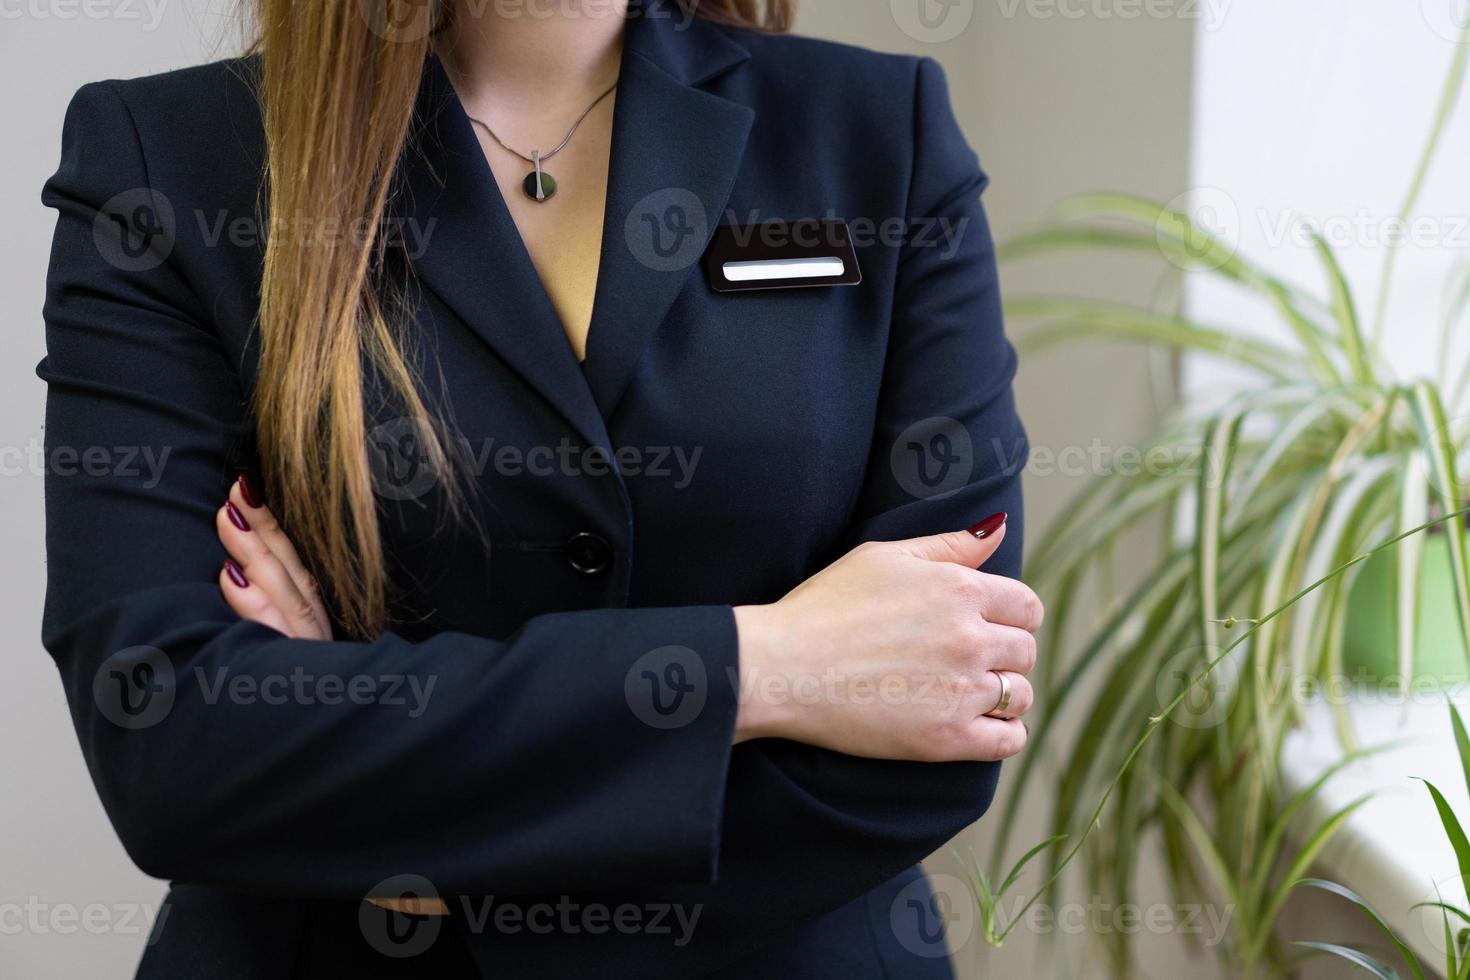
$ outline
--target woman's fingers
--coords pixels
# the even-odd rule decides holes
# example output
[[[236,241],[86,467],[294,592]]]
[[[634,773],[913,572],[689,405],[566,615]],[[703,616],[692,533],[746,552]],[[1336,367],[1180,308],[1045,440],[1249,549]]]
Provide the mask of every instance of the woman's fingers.
[[[260,492],[243,472],[231,488],[229,499],[241,516],[280,562],[290,576],[298,591],[313,606],[313,614],[323,638],[331,638],[331,625],[315,579],[301,560],[292,542],[281,527],[273,512],[266,506]]]
[[[1034,704],[1034,690],[1026,677],[1013,671],[988,671],[983,687],[986,692],[982,699],[982,705],[987,706],[982,714],[989,717],[1004,720],[1016,719],[1026,714]]]
[[[271,626],[292,637],[316,639],[325,639],[312,602],[301,593],[285,566],[239,509],[230,500],[217,513],[217,532],[236,567],[232,570],[228,563],[222,571],[222,587],[230,604],[245,617]]]
[[[291,628],[264,590],[252,586],[243,571],[233,559],[228,559],[219,572],[219,581],[220,590],[230,608],[241,618],[266,625],[286,635],[293,635]]]
[[[993,761],[1011,758],[1020,753],[1025,747],[1029,734],[1024,722],[1018,719],[1004,719],[982,716],[971,723],[974,750],[972,756],[975,760]]]

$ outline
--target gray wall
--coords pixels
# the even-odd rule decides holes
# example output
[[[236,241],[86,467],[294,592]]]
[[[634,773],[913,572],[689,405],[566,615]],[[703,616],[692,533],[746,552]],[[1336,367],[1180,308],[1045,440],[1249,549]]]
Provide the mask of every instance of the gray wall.
[[[62,114],[70,94],[84,81],[161,71],[233,52],[236,39],[224,0],[24,0],[0,0],[0,76],[6,149],[0,161],[0,202],[13,224],[0,243],[0,286],[13,324],[0,338],[0,527],[9,546],[0,560],[0,609],[12,635],[7,681],[0,693],[0,977],[129,977],[162,886],[132,869],[100,809],[77,748],[54,669],[38,642],[42,587],[41,477],[32,452],[41,437],[43,388],[31,370],[43,353],[40,308],[52,215],[38,204],[39,187],[56,165]],[[1185,189],[1188,172],[1191,50],[1195,22],[1184,16],[1108,17],[1108,3],[1051,5],[1035,0],[957,0],[939,33],[965,26],[948,41],[900,22],[905,0],[802,0],[801,31],[878,48],[929,54],[946,65],[958,113],[994,182],[986,200],[999,238],[1041,219],[1051,204],[1069,193],[1102,188],[1140,191],[1167,199]],[[1100,348],[1047,354],[1023,365],[1021,403],[1034,443],[1056,450],[1097,440],[1110,447],[1135,443],[1158,418],[1151,384],[1161,373],[1138,351]],[[1018,932],[999,954],[972,937],[960,943],[956,958],[963,976],[1078,976],[1065,962],[1084,952],[1083,936]],[[1134,267],[1082,262],[1005,270],[1008,291],[1041,290],[1065,275],[1070,289],[1144,297],[1153,281]],[[1031,476],[1028,508],[1033,530],[1055,514],[1083,477]],[[984,823],[958,843],[984,854]],[[1155,968],[1166,975],[1176,967],[1167,937]],[[1062,10],[1089,10],[1085,17],[1062,16]]]

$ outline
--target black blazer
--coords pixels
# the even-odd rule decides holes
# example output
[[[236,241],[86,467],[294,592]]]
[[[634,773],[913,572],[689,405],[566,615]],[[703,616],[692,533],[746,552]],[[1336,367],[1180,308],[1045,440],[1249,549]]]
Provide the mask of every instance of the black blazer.
[[[981,816],[993,797],[999,765],[866,761],[783,740],[730,745],[739,692],[733,604],[770,602],[860,542],[960,529],[999,509],[1012,513],[1009,536],[988,570],[1018,574],[1024,436],[1012,402],[1015,357],[1003,334],[992,242],[978,199],[986,181],[955,120],[934,62],[690,22],[655,3],[630,22],[616,108],[604,242],[587,361],[576,362],[442,68],[428,63],[393,214],[403,232],[388,258],[390,274],[407,274],[416,358],[471,452],[475,522],[444,524],[441,489],[415,469],[412,435],[384,409],[370,435],[396,589],[393,629],[370,642],[300,642],[236,617],[221,599],[215,517],[236,472],[258,467],[249,412],[262,249],[255,230],[264,149],[249,59],[81,88],[67,113],[61,162],[43,197],[58,213],[46,302],[48,588],[43,641],[58,665],[90,772],[122,843],[143,871],[176,883],[141,977],[452,976],[511,977],[947,977],[933,906],[915,864]],[[805,217],[845,219],[858,241],[861,285],[717,293],[699,260],[717,225]],[[365,896],[404,891],[405,880],[450,899],[454,918],[419,922],[362,904]]]

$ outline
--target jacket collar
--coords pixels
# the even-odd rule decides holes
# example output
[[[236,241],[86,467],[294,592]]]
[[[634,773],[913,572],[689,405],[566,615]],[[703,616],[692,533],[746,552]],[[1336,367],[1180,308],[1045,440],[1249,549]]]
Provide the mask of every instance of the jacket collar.
[[[428,59],[418,97],[414,132],[400,168],[394,213],[415,223],[423,242],[422,253],[410,259],[414,275],[567,419],[588,444],[611,450],[606,426],[642,354],[681,290],[698,276],[697,264],[733,187],[754,113],[746,107],[698,88],[746,60],[750,54],[722,30],[663,0],[631,0],[615,110],[601,260],[585,364],[579,365],[521,239],[447,74],[436,58]],[[687,264],[672,267],[649,251],[654,228],[682,204],[691,220],[678,226],[695,231],[679,247],[679,256],[693,255]]]

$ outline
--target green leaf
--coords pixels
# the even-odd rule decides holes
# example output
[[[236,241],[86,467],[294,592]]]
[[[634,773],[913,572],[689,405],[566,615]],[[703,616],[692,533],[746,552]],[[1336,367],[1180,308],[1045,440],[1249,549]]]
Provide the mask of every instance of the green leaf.
[[[1334,955],[1353,963],[1383,980],[1403,980],[1396,971],[1364,953],[1353,948],[1335,944],[1315,942],[1297,942],[1292,945],[1316,950]]]
[[[1429,791],[1433,799],[1448,838],[1456,854],[1461,880],[1470,886],[1470,841],[1458,819],[1444,797],[1435,785],[1427,780],[1420,779]]]
[[[1409,947],[1401,941],[1393,930],[1368,902],[1352,890],[1334,882],[1313,878],[1307,878],[1296,882],[1294,886],[1306,886],[1316,888],[1340,896],[1358,906],[1393,943],[1409,968],[1413,977],[1424,980],[1422,965]]]
[[[1414,535],[1401,542],[1395,551],[1396,568],[1395,589],[1397,660],[1399,674],[1404,684],[1409,684],[1412,678],[1417,640],[1417,625],[1420,575],[1422,563],[1424,535]],[[1397,525],[1400,532],[1423,523],[1428,517],[1428,465],[1422,452],[1411,453],[1401,472]]]
[[[1022,296],[1003,301],[1007,318],[1036,317],[1048,322],[1019,332],[1017,345],[1023,354],[1076,339],[1100,337],[1157,344],[1179,349],[1195,350],[1231,359],[1275,378],[1286,380],[1300,377],[1300,356],[1292,351],[1218,328],[1198,324],[1180,316],[1160,313],[1142,308],[1091,300],[1045,296]]]
[[[1063,834],[1053,836],[1037,844],[1024,854],[1013,866],[997,892],[997,895],[1003,897],[1009,888],[1018,878],[1028,863],[1037,855],[1047,848],[1061,840],[1065,840],[1067,835]]]
[[[1412,387],[1412,410],[1429,463],[1433,482],[1444,511],[1448,514],[1459,510],[1459,482],[1456,470],[1455,455],[1442,402],[1436,389],[1428,382],[1420,382]],[[1467,653],[1470,658],[1470,541],[1464,520],[1456,520],[1443,527],[1449,542],[1457,606]]]
[[[1338,326],[1340,339],[1354,380],[1364,386],[1372,385],[1375,380],[1351,291],[1333,250],[1323,237],[1314,231],[1312,236],[1318,253],[1322,260],[1328,274],[1332,298],[1332,307]]]

